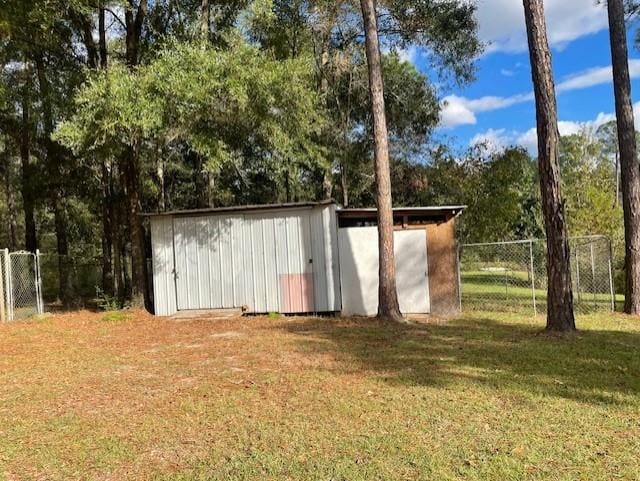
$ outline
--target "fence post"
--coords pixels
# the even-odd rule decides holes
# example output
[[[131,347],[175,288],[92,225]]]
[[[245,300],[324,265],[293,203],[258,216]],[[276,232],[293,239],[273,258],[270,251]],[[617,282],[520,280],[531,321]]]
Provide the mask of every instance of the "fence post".
[[[596,281],[595,276],[595,262],[593,246],[593,240],[591,240],[590,243],[590,257],[591,261],[592,279],[592,286],[593,294],[594,308],[597,307]]]
[[[39,315],[42,315],[44,312],[42,292],[41,276],[40,265],[40,252],[37,248],[35,254],[34,258],[35,266],[36,300],[37,310]]]
[[[613,280],[612,269],[612,264],[613,254],[612,243],[611,239],[608,239],[609,247],[608,266],[610,294],[611,296],[611,306],[612,312],[615,312],[616,307],[615,306],[615,296]]]
[[[0,264],[0,323],[6,322],[5,303],[4,280],[4,267]],[[4,258],[4,253],[0,251],[0,257]]]
[[[458,245],[456,250],[456,254],[457,258],[456,257],[457,267],[458,288],[459,306],[459,312],[462,313],[463,306],[462,303],[462,288],[461,275],[460,256],[460,252],[463,246],[459,245]]]
[[[14,321],[13,302],[13,287],[11,265],[9,250],[4,248],[3,257],[3,261],[5,265],[4,271],[6,276],[5,289],[6,313],[6,317],[8,321]]]
[[[537,307],[536,302],[535,283],[534,265],[533,248],[533,240],[529,241],[530,260],[531,278],[532,294],[534,313],[534,317],[537,316]]]
[[[576,244],[575,250],[576,268],[576,281],[577,299],[579,303],[581,300],[580,276],[579,259],[579,253],[578,255],[579,248],[579,244]]]

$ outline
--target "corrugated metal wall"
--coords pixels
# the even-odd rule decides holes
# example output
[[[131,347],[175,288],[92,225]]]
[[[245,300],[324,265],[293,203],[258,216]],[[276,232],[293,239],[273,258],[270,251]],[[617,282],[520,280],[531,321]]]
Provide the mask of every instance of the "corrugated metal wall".
[[[179,310],[214,309],[246,306],[250,312],[264,313],[329,312],[341,310],[335,205],[310,208],[227,215],[206,215],[194,217],[157,217],[151,219],[154,268],[155,307],[157,315],[170,315]]]

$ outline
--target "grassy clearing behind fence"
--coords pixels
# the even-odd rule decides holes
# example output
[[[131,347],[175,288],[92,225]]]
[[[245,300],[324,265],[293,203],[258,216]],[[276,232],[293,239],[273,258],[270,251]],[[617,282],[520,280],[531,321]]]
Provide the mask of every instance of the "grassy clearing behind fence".
[[[579,318],[580,335],[568,339],[541,335],[542,321],[524,317],[472,312],[449,323],[414,327],[390,326],[367,320],[248,318],[239,320],[174,322],[136,314],[112,322],[99,314],[81,313],[0,327],[0,480],[116,479],[121,480],[510,480],[640,479],[640,321],[610,314]]]
[[[547,291],[545,285],[539,285],[536,281],[536,288],[532,290],[532,283],[526,271],[509,270],[505,271],[469,270],[461,273],[462,302],[463,310],[493,312],[514,312],[523,315],[533,315],[534,309],[534,295],[538,314],[544,314],[546,310]],[[611,293],[602,291],[594,292],[577,291],[574,287],[574,306],[577,314],[587,314],[610,311],[612,307],[611,300]],[[618,294],[615,298],[615,305],[619,307],[624,303],[624,296]]]

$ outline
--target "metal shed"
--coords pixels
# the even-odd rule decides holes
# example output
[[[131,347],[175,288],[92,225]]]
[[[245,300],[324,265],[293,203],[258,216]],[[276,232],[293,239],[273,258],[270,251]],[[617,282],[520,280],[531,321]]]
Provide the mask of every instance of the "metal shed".
[[[378,266],[377,209],[341,209],[332,201],[324,202],[234,207],[150,214],[155,314],[170,315],[183,311],[241,308],[250,313],[276,312],[290,314],[341,312],[346,315],[373,315],[377,312]],[[398,294],[401,309],[404,314],[424,313],[449,314],[458,310],[459,304],[457,261],[455,239],[455,219],[465,206],[394,208],[396,267]]]
[[[321,202],[222,208],[164,213],[150,216],[152,247],[154,301],[155,315],[171,315],[179,311],[232,308],[243,308],[250,313],[278,312],[283,313],[334,312],[342,310],[339,288],[336,205],[332,202]]]

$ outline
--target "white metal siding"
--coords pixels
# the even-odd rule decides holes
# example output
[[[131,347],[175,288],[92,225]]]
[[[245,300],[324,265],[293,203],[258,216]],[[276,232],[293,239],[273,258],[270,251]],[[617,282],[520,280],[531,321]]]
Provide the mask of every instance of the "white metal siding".
[[[320,206],[315,208],[279,210],[230,216],[220,215],[205,215],[190,217],[161,217],[152,219],[152,239],[154,255],[154,289],[157,314],[168,315],[180,310],[213,309],[248,306],[250,312],[287,312],[285,303],[307,291],[305,287],[312,281],[312,310],[323,312],[339,311],[341,307],[335,206]],[[174,258],[176,275],[174,280]]]
[[[152,252],[153,277],[154,297],[154,306],[155,314],[161,316],[171,315],[175,313],[177,309],[176,304],[176,291],[173,273],[174,269],[174,251],[173,244],[174,240],[173,227],[173,220],[170,218],[156,218],[151,220]]]
[[[342,312],[347,315],[356,315],[371,316],[376,314],[378,309],[379,264],[377,227],[339,228],[339,240],[342,301]],[[430,313],[428,282],[426,230],[394,231],[394,247],[398,296],[401,312],[406,313]]]

